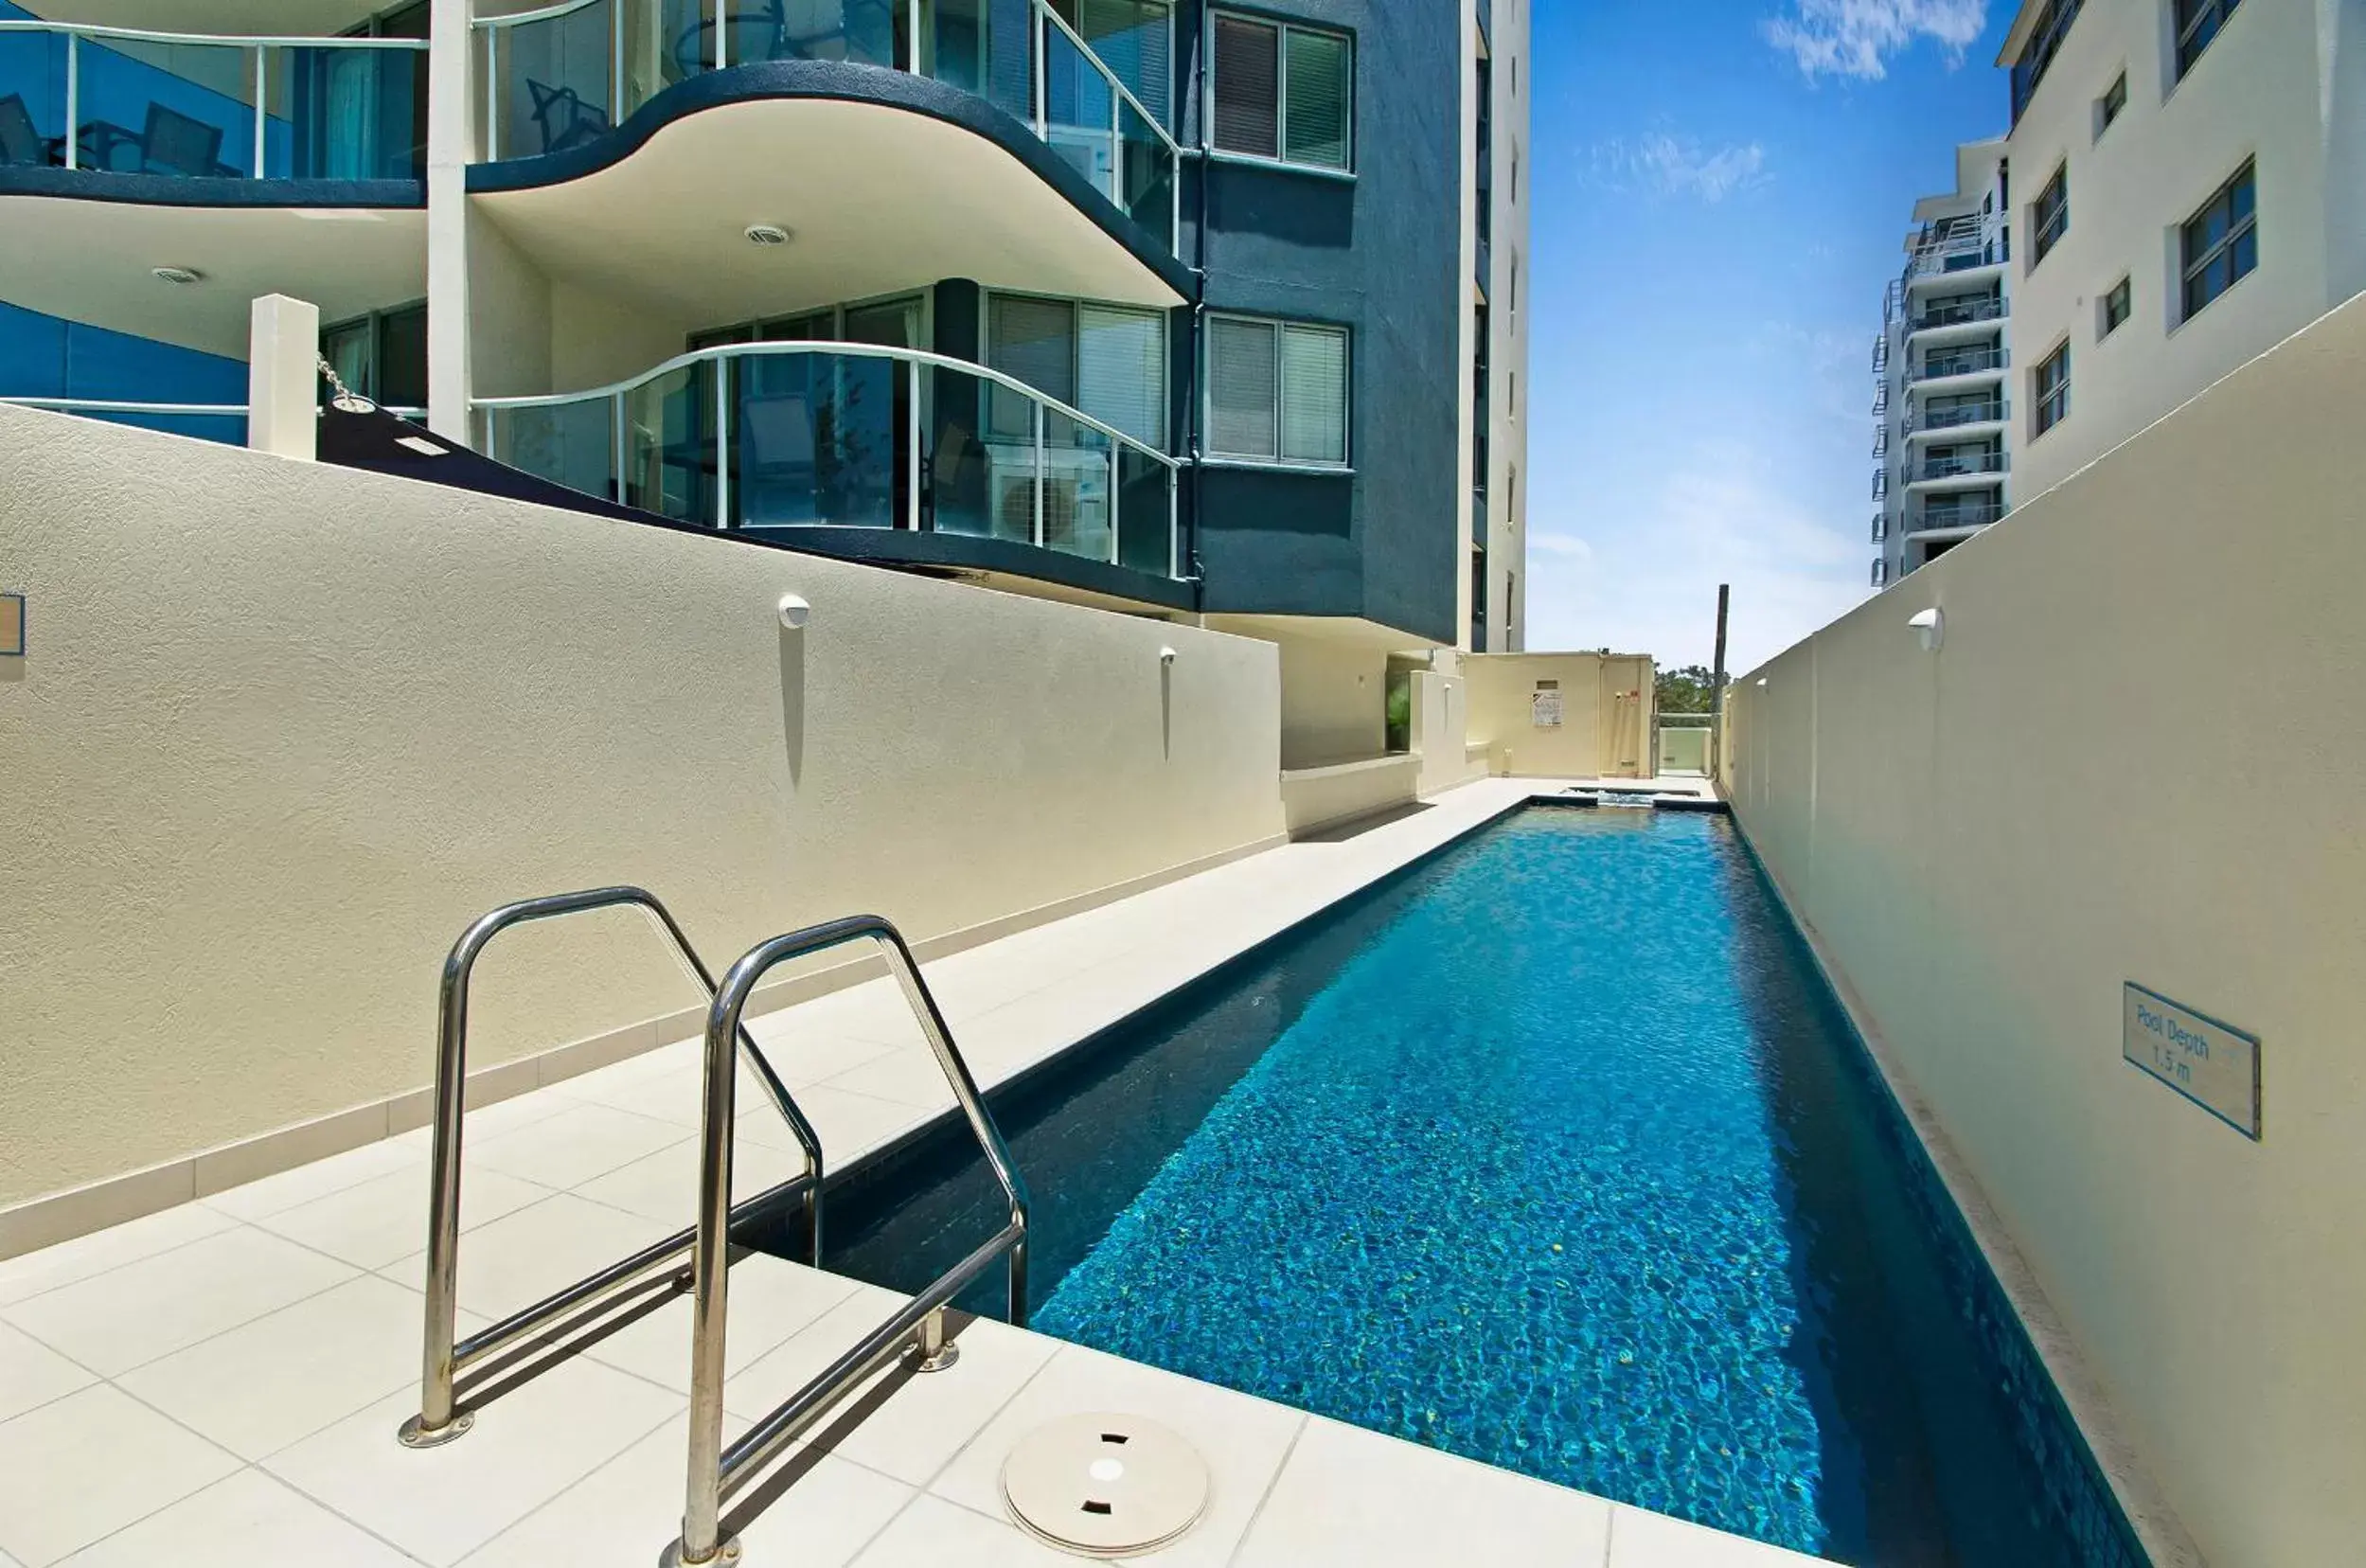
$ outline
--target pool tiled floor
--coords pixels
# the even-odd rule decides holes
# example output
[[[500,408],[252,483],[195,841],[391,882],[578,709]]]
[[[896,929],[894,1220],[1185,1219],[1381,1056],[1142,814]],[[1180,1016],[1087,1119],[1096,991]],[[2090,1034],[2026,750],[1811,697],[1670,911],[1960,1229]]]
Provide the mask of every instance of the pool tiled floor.
[[[524,1378],[483,1407],[475,1432],[439,1450],[407,1451],[392,1435],[416,1406],[428,1140],[422,1129],[0,1264],[0,1568],[113,1564],[650,1564],[678,1526],[684,1479],[689,1305],[678,1297]],[[1208,1513],[1184,1538],[1145,1562],[1219,1565],[1557,1564],[1574,1568],[1772,1568],[1807,1559],[1356,1429],[1082,1347],[978,1319],[961,1327],[959,1362],[935,1375],[887,1370],[731,1505],[749,1565],[969,1568],[1067,1562],[1004,1518],[995,1481],[1011,1440],[1058,1415],[1113,1407],[1163,1420],[1201,1449],[1215,1478]],[[1370,829],[1282,847],[925,966],[972,1070],[987,1085],[1026,1068],[1553,784],[1486,779]],[[698,1045],[685,1041],[469,1114],[460,1282],[463,1332],[690,1221],[697,1125]],[[881,979],[752,1022],[839,1167],[908,1132],[952,1104],[898,994]],[[771,1406],[893,1309],[890,1292],[767,1256],[734,1268],[726,1406],[732,1430]],[[743,1197],[795,1171],[794,1144],[743,1073],[738,1181]]]

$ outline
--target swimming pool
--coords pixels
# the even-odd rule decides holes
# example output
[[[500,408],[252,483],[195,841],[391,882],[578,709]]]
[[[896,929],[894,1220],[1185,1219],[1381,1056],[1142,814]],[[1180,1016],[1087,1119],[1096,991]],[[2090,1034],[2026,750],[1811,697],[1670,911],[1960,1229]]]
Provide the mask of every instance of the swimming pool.
[[[2144,1559],[1962,1222],[1728,820],[1699,814],[1533,809],[1503,821],[997,1096],[997,1111],[1034,1195],[1034,1328],[1549,1480],[1846,1562],[1998,1568],[2137,1568]],[[834,1269],[914,1290],[998,1224],[996,1196],[955,1133],[930,1139],[832,1193]]]

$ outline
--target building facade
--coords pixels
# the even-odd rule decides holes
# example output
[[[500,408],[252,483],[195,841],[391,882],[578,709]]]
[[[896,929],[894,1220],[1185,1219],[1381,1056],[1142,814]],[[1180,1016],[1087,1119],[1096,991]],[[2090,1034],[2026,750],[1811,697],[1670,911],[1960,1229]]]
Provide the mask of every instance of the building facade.
[[[2024,242],[2015,246],[2010,329],[2016,411],[2008,443],[2016,486],[2024,498],[2052,486],[2366,286],[2366,63],[2359,47],[2366,16],[2356,5],[2304,5],[2277,0],[2028,0],[2015,19],[1998,63],[2010,69],[2013,121],[2007,144]]]
[[[1885,291],[1882,328],[1874,344],[1873,586],[1896,580],[2001,517],[2011,503],[2007,452],[2011,239],[2009,164],[2001,138],[1960,146],[1956,189],[1917,202],[1901,274]]]
[[[1285,764],[1379,753],[1389,658],[1519,646],[1521,598],[1526,0],[1307,0],[1232,7],[1191,0],[605,0],[193,4],[0,3],[0,294],[27,352],[0,352],[0,394],[232,434],[250,299],[279,292],[320,307],[324,351],[348,384],[457,441],[596,498],[771,543],[1272,637],[1301,724],[1285,727]],[[56,337],[148,345],[137,383],[76,376]]]

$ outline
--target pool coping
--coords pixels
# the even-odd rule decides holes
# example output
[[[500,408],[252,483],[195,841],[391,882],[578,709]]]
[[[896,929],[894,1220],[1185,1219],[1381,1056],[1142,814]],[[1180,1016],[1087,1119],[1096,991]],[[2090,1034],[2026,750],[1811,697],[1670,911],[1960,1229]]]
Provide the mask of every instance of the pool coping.
[[[1911,1130],[2045,1371],[2057,1402],[2153,1568],[2210,1568],[2160,1485],[2128,1438],[2108,1399],[1982,1187],[1870,1013],[1780,877],[1762,857],[1738,813],[1729,813],[1738,840],[1818,971],[1907,1128]]]

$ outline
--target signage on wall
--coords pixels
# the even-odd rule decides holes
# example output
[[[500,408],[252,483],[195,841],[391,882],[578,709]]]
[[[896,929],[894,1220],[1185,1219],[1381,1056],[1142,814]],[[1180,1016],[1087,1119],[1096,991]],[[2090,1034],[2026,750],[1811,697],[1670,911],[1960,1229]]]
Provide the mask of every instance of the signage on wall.
[[[23,657],[25,653],[26,596],[20,593],[0,592],[0,656]]]
[[[2124,986],[2123,1058],[2254,1140],[2260,1139],[2260,1038],[2194,1010],[2130,981]]]
[[[1532,726],[1541,729],[1561,727],[1563,720],[1562,695],[1557,682],[1539,682],[1532,695]]]

